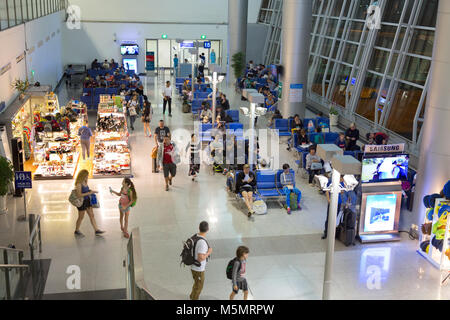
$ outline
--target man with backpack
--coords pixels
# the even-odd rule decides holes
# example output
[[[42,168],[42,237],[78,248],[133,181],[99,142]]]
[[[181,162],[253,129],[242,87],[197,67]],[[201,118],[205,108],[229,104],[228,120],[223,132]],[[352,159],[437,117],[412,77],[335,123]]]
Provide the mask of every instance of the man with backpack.
[[[191,265],[191,271],[194,282],[190,296],[190,300],[198,300],[201,292],[203,288],[205,278],[204,276],[206,265],[207,260],[212,253],[212,249],[209,245],[205,237],[207,232],[209,231],[209,227],[208,222],[202,221],[199,226],[199,233],[187,240],[182,253],[182,261],[187,265]]]

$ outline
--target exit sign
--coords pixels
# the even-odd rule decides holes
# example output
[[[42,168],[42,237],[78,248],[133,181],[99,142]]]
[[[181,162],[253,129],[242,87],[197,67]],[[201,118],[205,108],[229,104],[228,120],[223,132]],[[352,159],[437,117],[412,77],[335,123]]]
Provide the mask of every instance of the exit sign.
[[[206,39],[206,35],[201,35],[201,39],[203,40]]]
[[[161,37],[162,39],[166,39],[167,38],[167,34],[163,34]]]

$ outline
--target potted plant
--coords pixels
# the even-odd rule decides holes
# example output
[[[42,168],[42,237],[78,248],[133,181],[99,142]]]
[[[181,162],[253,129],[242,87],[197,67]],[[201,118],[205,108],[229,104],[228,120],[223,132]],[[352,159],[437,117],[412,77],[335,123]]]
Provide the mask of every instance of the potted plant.
[[[7,159],[1,156],[0,157],[0,214],[3,214],[7,212],[6,203],[6,196],[8,193],[9,187],[13,180],[14,176],[14,169],[12,163]]]
[[[236,79],[240,77],[244,74],[245,68],[245,56],[243,52],[236,52],[232,57],[232,66],[234,73],[234,75]]]
[[[19,80],[21,79],[17,79],[13,81],[12,86],[13,88],[19,92],[19,99],[21,100],[25,97],[25,93],[28,88],[29,88],[30,84],[27,78],[25,81]]]
[[[330,122],[330,126],[337,126],[338,124],[338,118],[339,114],[337,109],[334,104],[330,107],[329,114]]]

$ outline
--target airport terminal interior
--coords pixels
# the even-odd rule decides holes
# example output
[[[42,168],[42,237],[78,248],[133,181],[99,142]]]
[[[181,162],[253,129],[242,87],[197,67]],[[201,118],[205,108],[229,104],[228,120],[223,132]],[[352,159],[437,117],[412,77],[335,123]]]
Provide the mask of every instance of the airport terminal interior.
[[[447,78],[450,71],[450,1],[444,0],[129,0],[0,0],[0,300],[246,300],[450,300],[450,222],[446,219],[450,208],[450,92]]]

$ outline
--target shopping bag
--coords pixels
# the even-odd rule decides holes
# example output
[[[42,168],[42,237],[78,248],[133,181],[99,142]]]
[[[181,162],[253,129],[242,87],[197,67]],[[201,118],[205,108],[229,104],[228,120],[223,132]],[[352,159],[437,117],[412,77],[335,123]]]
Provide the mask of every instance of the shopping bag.
[[[92,207],[95,208],[99,208],[100,206],[97,198],[95,194],[91,194],[90,198]]]

